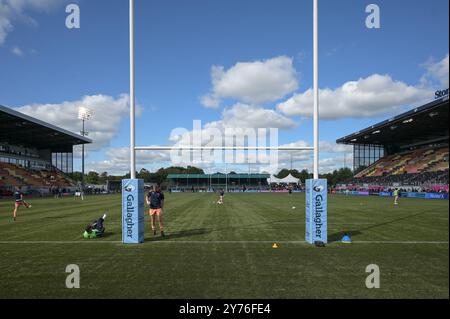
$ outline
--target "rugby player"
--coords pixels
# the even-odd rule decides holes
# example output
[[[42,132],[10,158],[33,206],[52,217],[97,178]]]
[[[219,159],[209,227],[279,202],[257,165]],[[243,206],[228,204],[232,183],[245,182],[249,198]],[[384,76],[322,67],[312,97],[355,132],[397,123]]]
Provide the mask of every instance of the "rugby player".
[[[23,193],[21,191],[21,187],[19,186],[20,187],[16,187],[16,191],[14,192],[14,196],[15,204],[13,214],[13,221],[16,221],[17,217],[17,212],[20,206],[25,206],[27,209],[32,207],[31,205],[24,201],[23,197]]]
[[[398,188],[396,188],[393,193],[394,199],[394,205],[398,205],[399,193],[399,192]]]
[[[222,188],[219,192],[219,199],[217,203],[218,204],[223,204],[224,202],[224,191]]]
[[[156,216],[158,220],[160,232],[162,237],[165,237],[164,228],[163,218],[164,196],[159,186],[156,186],[156,188],[152,187],[146,198],[146,201],[150,208],[149,212],[151,220],[151,226],[154,236],[156,236],[156,224],[155,226]]]

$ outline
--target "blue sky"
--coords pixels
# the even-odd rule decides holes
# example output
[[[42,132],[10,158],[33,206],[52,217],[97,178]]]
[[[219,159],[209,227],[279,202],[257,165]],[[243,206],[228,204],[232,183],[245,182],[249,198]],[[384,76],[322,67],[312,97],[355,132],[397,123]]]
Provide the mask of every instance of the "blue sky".
[[[192,129],[192,120],[197,119],[207,126],[222,127],[238,125],[249,127],[280,127],[280,144],[312,143],[312,123],[309,113],[310,98],[308,92],[312,85],[312,0],[226,0],[136,0],[136,59],[137,101],[140,107],[140,114],[137,120],[137,143],[141,145],[168,145],[170,132],[177,127]],[[125,148],[129,140],[126,95],[129,91],[128,62],[128,0],[88,0],[70,1],[58,0],[28,0],[17,2],[13,0],[0,0],[0,103],[74,131],[78,130],[77,107],[83,104],[93,108],[94,120],[88,124],[95,142],[88,156],[88,169],[121,173],[127,169]],[[351,150],[333,145],[336,139],[426,101],[433,100],[433,90],[448,87],[448,0],[346,1],[320,0],[320,82],[322,107],[321,138],[323,143],[322,172],[343,166],[343,157],[351,158]],[[77,3],[81,10],[81,29],[70,30],[65,27],[67,3]],[[381,11],[381,29],[368,29],[365,24],[366,16],[365,7],[371,3],[377,4]],[[160,154],[142,154],[137,166],[152,169],[163,165],[164,157]],[[296,168],[310,167],[309,159],[299,156]],[[213,66],[217,76],[212,80]],[[212,102],[205,104],[205,96]]]

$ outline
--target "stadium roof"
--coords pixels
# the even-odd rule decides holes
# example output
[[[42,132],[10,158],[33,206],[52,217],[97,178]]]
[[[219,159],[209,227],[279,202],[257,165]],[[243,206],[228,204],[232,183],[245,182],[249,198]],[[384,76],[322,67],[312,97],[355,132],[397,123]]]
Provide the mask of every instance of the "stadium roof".
[[[425,142],[449,140],[449,124],[448,120],[449,112],[449,100],[448,96],[409,111],[387,120],[337,140],[336,142],[340,144],[348,144],[355,145],[359,144],[390,145],[399,146],[419,144]]]
[[[226,179],[224,178],[231,179],[248,179],[246,178],[255,179],[265,179],[270,178],[270,174],[222,174],[218,173],[220,174],[170,174],[166,177],[169,179],[207,179],[211,178]]]
[[[73,133],[64,129],[52,125],[26,115],[9,108],[0,105],[0,142],[5,142],[11,145],[19,145],[32,148],[41,149],[50,149],[55,152],[66,152],[69,146],[92,143],[92,140]]]

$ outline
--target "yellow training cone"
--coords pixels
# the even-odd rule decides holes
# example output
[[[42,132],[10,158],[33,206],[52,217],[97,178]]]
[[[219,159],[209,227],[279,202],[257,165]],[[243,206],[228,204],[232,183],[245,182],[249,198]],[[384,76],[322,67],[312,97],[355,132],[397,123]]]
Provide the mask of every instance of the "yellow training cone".
[[[275,242],[272,246],[272,248],[277,249],[278,247],[278,246]]]

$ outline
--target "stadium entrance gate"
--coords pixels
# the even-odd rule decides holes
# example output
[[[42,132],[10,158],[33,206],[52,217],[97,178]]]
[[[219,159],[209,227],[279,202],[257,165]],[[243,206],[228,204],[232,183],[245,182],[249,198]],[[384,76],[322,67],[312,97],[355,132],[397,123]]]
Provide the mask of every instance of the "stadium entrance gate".
[[[306,181],[306,241],[311,244],[319,242],[327,244],[327,180],[319,179],[319,94],[318,23],[318,0],[313,0],[313,44],[314,58],[313,66],[314,88],[313,129],[314,147],[197,147],[176,147],[158,146],[136,147],[135,138],[135,92],[134,27],[134,0],[129,0],[130,64],[130,179],[122,180],[122,238],[124,244],[138,244],[144,242],[144,185],[143,180],[136,179],[136,151],[171,151],[175,150],[182,151],[212,151],[216,150],[229,151],[256,151],[260,150],[289,151],[314,151],[313,169],[314,178]]]

